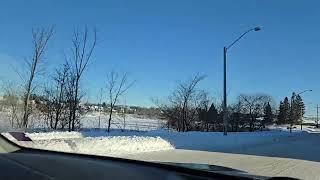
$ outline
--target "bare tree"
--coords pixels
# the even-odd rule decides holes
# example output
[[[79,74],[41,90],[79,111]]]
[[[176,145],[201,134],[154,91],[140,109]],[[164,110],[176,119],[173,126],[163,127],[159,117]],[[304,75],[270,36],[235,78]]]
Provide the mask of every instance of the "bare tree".
[[[187,131],[193,128],[195,120],[198,118],[197,110],[201,104],[200,98],[203,92],[198,90],[197,87],[198,83],[206,77],[198,74],[188,81],[179,83],[177,87],[169,98],[167,103],[163,103],[155,102],[160,109],[161,109],[164,116],[169,119],[168,122],[168,127],[170,126],[174,128],[178,131]]]
[[[102,102],[103,88],[100,88],[99,93],[99,98],[98,96],[99,102],[99,107],[98,111],[99,109],[98,122],[98,126],[100,130],[101,124],[101,116],[102,106]]]
[[[58,123],[61,119],[62,113],[66,111],[67,110],[63,110],[66,108],[65,101],[66,103],[66,86],[69,67],[67,64],[63,64],[62,68],[56,69],[55,74],[55,75],[53,78],[55,82],[56,87],[55,90],[55,96],[53,104],[54,105],[55,113],[55,119],[53,129],[57,129]]]
[[[242,129],[245,124],[244,121],[241,121],[242,119],[243,106],[242,102],[238,97],[238,100],[233,104],[231,104],[229,112],[231,113],[230,118],[231,131],[238,131],[241,126]]]
[[[123,124],[123,128],[122,126],[123,131],[125,131],[126,125],[126,110],[127,106],[126,101],[126,97],[122,98],[124,99],[124,107],[122,113],[121,111],[121,115],[123,122],[122,121]]]
[[[75,104],[74,98],[75,96],[75,92],[74,94],[75,88],[75,77],[73,73],[71,71],[69,74],[68,72],[66,87],[66,100],[67,104],[66,104],[68,108],[68,116],[67,114],[68,122],[65,124],[68,124],[68,131],[70,131],[72,130],[73,112]],[[71,68],[70,71],[72,70]]]
[[[53,129],[54,127],[54,113],[55,109],[54,102],[55,100],[54,93],[55,95],[54,90],[50,85],[49,87],[45,87],[44,92],[44,96],[42,97],[37,97],[36,100],[36,105],[38,110],[40,110],[44,116],[44,119],[48,127]]]
[[[78,107],[81,99],[80,90],[80,81],[84,71],[87,67],[91,59],[94,50],[96,46],[97,38],[97,34],[95,28],[93,31],[93,38],[90,44],[89,31],[87,27],[85,27],[84,31],[75,30],[72,42],[72,52],[70,68],[69,81],[69,103],[70,110],[69,127],[69,131],[75,130],[75,121],[77,117],[76,113],[79,107]]]
[[[200,91],[197,98],[196,97],[197,101],[195,103],[195,107],[197,107],[197,111],[198,117],[199,122],[201,122],[201,128],[198,124],[197,129],[200,130],[205,130],[209,131],[209,123],[208,119],[207,114],[209,108],[209,104],[208,93],[204,91]]]
[[[196,112],[197,105],[196,103],[198,96],[196,87],[199,82],[205,78],[205,76],[201,76],[197,75],[189,81],[184,83],[180,83],[175,93],[174,92],[174,97],[173,99],[177,101],[177,103],[181,105],[181,119],[180,126],[182,127],[181,131],[187,131],[190,126],[190,121],[194,121]]]
[[[248,114],[249,114],[250,118],[249,123],[249,130],[254,132],[255,126],[257,123],[256,119],[260,116],[262,117],[265,104],[272,101],[272,99],[270,96],[262,94],[249,95],[241,94],[238,98],[238,99],[243,106],[243,111]]]
[[[13,83],[8,82],[8,83],[5,84],[3,88],[4,88],[4,92],[3,99],[4,106],[9,107],[9,118],[10,124],[12,128],[21,126],[21,118],[19,118],[19,113],[21,109],[19,105],[19,94],[16,87],[15,87]]]
[[[31,112],[30,103],[30,96],[32,92],[34,89],[33,82],[35,77],[37,73],[37,67],[39,63],[42,59],[48,42],[52,36],[53,34],[53,27],[52,27],[48,29],[43,28],[35,30],[32,31],[33,41],[33,53],[31,61],[28,62],[28,69],[29,77],[25,85],[25,89],[23,103],[23,117],[22,126],[26,128],[27,129],[29,116]]]
[[[110,132],[110,128],[112,119],[112,114],[115,106],[119,99],[119,97],[123,95],[134,83],[134,81],[128,82],[128,77],[127,73],[123,73],[125,74],[119,76],[118,72],[112,71],[107,76],[107,86],[106,84],[109,100],[109,104],[110,108],[109,115],[107,132]]]
[[[42,95],[33,95],[33,100],[35,101],[36,109],[41,113],[42,117],[38,119],[43,119],[46,123],[47,127],[51,129],[57,129],[60,122],[62,130],[66,124],[66,113],[68,112],[67,103],[67,80],[69,68],[67,64],[63,64],[61,67],[57,68],[52,76],[51,81],[44,87]]]

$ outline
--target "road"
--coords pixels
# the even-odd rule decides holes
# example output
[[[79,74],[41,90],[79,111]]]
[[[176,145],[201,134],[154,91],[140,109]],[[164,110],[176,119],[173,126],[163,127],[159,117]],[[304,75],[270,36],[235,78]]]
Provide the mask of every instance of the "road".
[[[168,151],[163,151],[144,153],[126,156],[126,158],[148,161],[184,163],[206,164],[224,166],[244,171],[252,174],[264,176],[286,176],[304,179],[320,179],[320,134],[315,133],[311,134],[307,133],[300,136],[290,137],[286,139],[282,139],[277,142],[270,143],[242,149],[225,150],[225,152],[196,151],[192,150],[177,149]]]

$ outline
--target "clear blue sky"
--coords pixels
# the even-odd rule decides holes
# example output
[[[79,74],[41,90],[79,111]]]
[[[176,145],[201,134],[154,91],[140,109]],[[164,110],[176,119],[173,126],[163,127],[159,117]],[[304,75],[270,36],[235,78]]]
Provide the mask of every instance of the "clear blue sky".
[[[4,79],[8,78],[15,79],[16,75],[12,68],[31,55],[31,27],[48,26],[54,23],[56,32],[49,46],[44,60],[48,66],[45,71],[47,76],[54,67],[63,61],[62,52],[67,52],[71,44],[72,30],[76,28],[95,26],[98,30],[99,43],[94,55],[92,63],[86,72],[83,84],[89,100],[96,100],[98,89],[105,86],[105,73],[112,69],[124,72],[129,72],[131,78],[137,80],[136,84],[127,95],[127,103],[147,106],[152,104],[150,97],[166,97],[173,89],[177,80],[186,80],[199,71],[208,77],[201,84],[201,88],[208,90],[218,101],[222,94],[222,47],[230,43],[240,34],[249,28],[256,26],[262,26],[262,31],[250,33],[230,50],[228,56],[228,89],[230,102],[240,93],[251,93],[262,92],[272,95],[276,101],[285,96],[289,96],[291,92],[309,89],[314,91],[303,95],[307,108],[307,114],[314,114],[316,104],[320,102],[319,66],[320,34],[320,5],[318,1],[275,0],[261,1],[247,0],[235,1],[225,0],[221,1],[205,0],[164,0],[154,1],[148,0],[78,1],[37,0],[19,1],[0,1],[0,77]]]

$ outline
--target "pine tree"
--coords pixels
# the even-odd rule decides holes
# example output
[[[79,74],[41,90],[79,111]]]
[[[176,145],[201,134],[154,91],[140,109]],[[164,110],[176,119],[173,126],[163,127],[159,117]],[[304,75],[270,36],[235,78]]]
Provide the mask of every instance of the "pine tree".
[[[273,116],[272,109],[269,102],[265,105],[264,109],[264,113],[263,126],[264,126],[268,124],[272,124],[273,120]]]
[[[207,109],[203,108],[199,108],[201,109],[198,109],[198,116],[199,120],[203,122],[204,126],[204,127],[208,132],[209,123],[208,118],[208,114]]]
[[[305,113],[305,106],[303,101],[300,95],[297,95],[296,99],[297,107],[298,118],[301,119]]]
[[[284,106],[284,103],[281,101],[280,100],[279,110],[277,124],[285,124],[286,122],[286,114]]]
[[[213,103],[212,103],[208,111],[207,115],[208,123],[213,124],[217,123],[218,115],[217,109],[215,107]],[[207,127],[207,132],[209,129],[209,127]]]
[[[287,97],[285,97],[283,103],[283,108],[285,120],[284,118],[284,124],[288,124],[290,121],[290,106],[289,101]]]
[[[302,101],[301,97],[300,96],[293,93],[291,99],[290,116],[290,124],[291,126],[298,123],[298,122],[300,118],[301,111],[300,104],[302,102],[298,102],[301,100]],[[300,100],[298,98],[300,97]]]
[[[301,126],[301,131],[302,129],[303,117],[305,113],[305,106],[303,101],[300,95],[297,95],[296,99],[297,107],[297,112],[296,110],[297,114],[297,117],[299,122]]]

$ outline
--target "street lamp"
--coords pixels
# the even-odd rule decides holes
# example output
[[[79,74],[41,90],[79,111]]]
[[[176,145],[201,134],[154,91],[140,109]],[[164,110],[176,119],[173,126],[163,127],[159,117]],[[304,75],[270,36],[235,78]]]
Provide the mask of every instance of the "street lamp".
[[[307,90],[305,90],[301,92],[297,93],[297,95],[303,94],[303,93],[307,92],[311,92],[313,90],[309,89]]]
[[[245,32],[242,34],[234,41],[228,46],[226,46],[223,48],[224,60],[224,77],[223,96],[223,117],[224,131],[224,135],[227,135],[227,128],[228,124],[227,117],[227,104],[226,81],[226,76],[227,60],[227,50],[229,49],[244,36],[248,33],[252,31],[260,31],[261,29],[260,27],[257,27],[250,29]]]
[[[306,89],[308,90],[305,90],[296,94],[297,96],[306,92],[310,92],[313,90],[310,89]],[[293,99],[291,96],[291,104],[290,111],[291,109],[291,114],[293,114],[293,108],[292,107],[293,103]],[[290,123],[290,134],[292,131],[292,123]],[[301,118],[301,131],[302,129],[302,121],[303,121]],[[301,111],[300,113],[302,114]],[[293,121],[292,118],[291,120]]]

